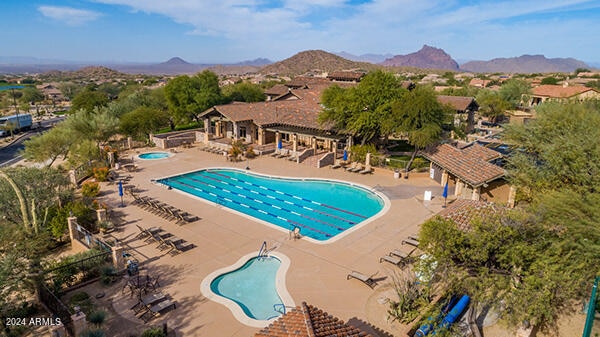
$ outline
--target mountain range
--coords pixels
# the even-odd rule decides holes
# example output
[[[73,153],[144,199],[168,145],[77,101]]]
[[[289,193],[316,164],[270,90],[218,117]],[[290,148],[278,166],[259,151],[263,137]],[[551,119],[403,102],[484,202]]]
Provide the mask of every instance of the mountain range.
[[[220,75],[226,75],[250,73],[275,74],[291,76],[313,72],[328,72],[340,70],[360,70],[367,71],[380,68],[401,67],[409,71],[423,69],[430,69],[450,71],[466,71],[478,73],[531,73],[572,72],[578,68],[590,68],[586,63],[572,58],[547,58],[542,55],[525,55],[509,58],[498,58],[487,61],[469,61],[460,65],[442,49],[424,45],[419,51],[404,55],[382,54],[367,54],[356,56],[346,52],[331,53],[320,50],[309,50],[300,52],[287,59],[274,63],[267,59],[263,58],[231,64],[196,64],[187,62],[178,57],[174,57],[165,62],[153,64],[127,63],[106,63],[86,64],[79,62],[16,57],[0,57],[0,73],[41,73],[53,70],[72,71],[91,65],[107,67],[128,74],[169,75],[192,74],[208,69]]]

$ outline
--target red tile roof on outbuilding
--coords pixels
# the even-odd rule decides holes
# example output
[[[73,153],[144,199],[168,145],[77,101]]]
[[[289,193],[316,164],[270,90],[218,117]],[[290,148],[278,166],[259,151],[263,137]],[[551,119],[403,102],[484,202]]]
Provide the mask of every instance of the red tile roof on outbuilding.
[[[337,337],[371,337],[373,336],[356,327],[349,325],[339,318],[335,317],[316,307],[303,302],[303,303],[285,314],[275,321],[255,334],[255,337]]]
[[[442,144],[429,151],[422,153],[426,158],[473,187],[477,187],[502,177],[505,174],[502,168],[483,159],[477,154],[475,150],[465,151],[458,149],[448,144]]]
[[[489,202],[476,200],[462,199],[458,199],[437,214],[443,218],[454,221],[460,230],[471,230],[474,219],[475,220],[481,219],[499,214],[505,210],[505,208]]]

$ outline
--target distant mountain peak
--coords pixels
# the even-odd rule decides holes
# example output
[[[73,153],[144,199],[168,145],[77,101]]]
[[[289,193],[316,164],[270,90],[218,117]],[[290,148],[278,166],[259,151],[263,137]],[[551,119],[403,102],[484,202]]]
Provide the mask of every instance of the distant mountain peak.
[[[537,73],[560,72],[571,72],[578,68],[588,68],[589,66],[583,62],[572,58],[547,58],[543,55],[529,55],[525,54],[518,57],[502,58],[497,58],[487,61],[472,61],[462,64],[461,69],[467,71],[485,73],[503,72],[514,73]]]
[[[387,66],[405,66],[412,67],[433,69],[458,70],[459,67],[456,61],[442,49],[426,45],[422,45],[424,46],[417,52],[405,55],[397,55],[382,62],[381,64]]]
[[[187,65],[191,64],[187,62],[179,57],[174,57],[168,60],[168,61],[163,63],[163,64],[174,65]]]

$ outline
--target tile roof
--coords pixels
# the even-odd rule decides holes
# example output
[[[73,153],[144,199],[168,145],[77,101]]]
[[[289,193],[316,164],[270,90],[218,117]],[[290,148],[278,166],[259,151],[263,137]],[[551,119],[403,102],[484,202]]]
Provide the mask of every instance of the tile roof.
[[[583,93],[589,91],[597,91],[592,88],[587,87],[583,86],[566,86],[564,87],[560,85],[541,85],[532,89],[532,94],[535,96],[542,96],[552,98],[569,98]]]
[[[290,92],[296,99],[277,99],[272,101],[251,103],[239,102],[216,106],[204,112],[201,116],[215,111],[221,114],[233,122],[237,122],[251,120],[256,124],[260,126],[277,125],[288,125],[296,127],[316,129],[319,130],[331,130],[331,126],[319,124],[317,118],[322,109],[320,102],[320,97],[323,90],[330,85],[311,85],[311,87],[306,89],[292,89]]]
[[[264,91],[265,95],[274,96],[279,96],[284,94],[287,93],[290,89],[289,87],[283,84],[276,84],[276,85]]]
[[[364,337],[373,336],[355,327],[354,327],[316,307],[303,302],[303,303],[285,314],[275,321],[255,334],[255,337],[352,337]]]
[[[473,104],[478,106],[473,97],[458,96],[454,96],[438,95],[437,99],[441,104],[448,105],[452,106],[456,111],[465,111]]]
[[[365,73],[361,72],[341,71],[337,71],[339,72],[333,72],[327,75],[327,79],[346,81],[360,81],[361,78],[365,76]]]
[[[490,163],[479,156],[481,154],[476,150],[465,151],[456,148],[448,144],[442,144],[422,154],[428,159],[433,162],[473,187],[477,187],[504,176],[504,170],[498,166]]]
[[[474,143],[467,147],[462,148],[462,152],[470,156],[477,157],[485,161],[489,162],[495,159],[502,157],[501,153],[485,147],[476,143]]]
[[[460,230],[468,230],[472,228],[473,221],[495,215],[503,212],[505,208],[490,202],[476,200],[462,199],[457,199],[446,208],[437,214],[446,219],[454,221]]]

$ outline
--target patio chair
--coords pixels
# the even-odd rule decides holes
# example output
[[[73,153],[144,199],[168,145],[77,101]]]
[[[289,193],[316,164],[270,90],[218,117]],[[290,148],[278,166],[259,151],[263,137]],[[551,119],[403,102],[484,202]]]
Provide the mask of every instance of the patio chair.
[[[377,282],[371,277],[373,276],[367,276],[361,273],[356,271],[352,271],[351,273],[347,275],[347,280],[351,279],[352,278],[356,279],[362,282],[368,286],[373,289],[377,284]]]
[[[400,257],[389,255],[385,255],[381,257],[380,258],[379,263],[381,263],[384,261],[385,261],[400,267],[402,265],[406,262],[406,260]]]
[[[418,248],[419,246],[419,241],[409,238],[402,240],[402,242],[400,242],[404,245],[405,244],[411,245]]]
[[[334,164],[330,167],[333,169],[337,169],[342,167],[341,162],[338,160],[336,160]]]

